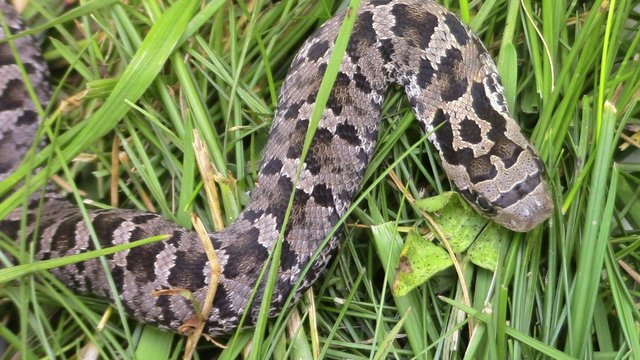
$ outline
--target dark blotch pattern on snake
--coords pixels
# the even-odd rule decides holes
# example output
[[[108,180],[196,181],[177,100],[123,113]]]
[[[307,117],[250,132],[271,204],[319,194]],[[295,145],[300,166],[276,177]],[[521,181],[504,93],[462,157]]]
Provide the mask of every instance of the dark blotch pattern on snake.
[[[371,0],[361,6],[341,68],[297,182],[294,181],[312,110],[344,13],[339,14],[319,28],[296,55],[282,89],[260,169],[259,180],[243,213],[223,231],[209,235],[223,270],[206,331],[214,335],[234,330],[245,310],[261,270],[279,236],[292,191],[295,197],[284,235],[280,267],[270,313],[276,315],[317,249],[350,205],[374,150],[382,103],[388,86],[393,82],[403,86],[421,126],[440,153],[444,169],[455,186],[475,208],[502,225],[516,231],[528,231],[551,215],[552,206],[541,160],[509,114],[496,68],[480,41],[454,15],[433,2],[421,0]],[[168,240],[106,256],[121,302],[133,318],[165,328],[175,329],[194,317],[192,302],[181,296],[151,296],[154,290],[187,288],[200,303],[204,299],[211,269],[195,232],[183,229],[155,214],[129,210],[91,210],[90,217],[103,247],[168,233]],[[7,42],[0,43],[0,175],[3,179],[17,167],[34,137],[39,120]],[[37,259],[51,259],[92,249],[89,233],[78,210],[64,199],[49,195],[41,216]],[[99,260],[93,260],[52,270],[55,275],[77,291],[113,299]],[[45,67],[30,38],[23,37],[13,42],[42,102],[48,99]],[[336,235],[324,247],[296,291],[295,298],[315,281],[339,241]],[[0,231],[17,239],[21,209],[0,221]],[[12,34],[21,30],[17,14],[4,2],[1,7]],[[245,325],[251,325],[257,316],[264,284],[260,285]],[[27,234],[35,230],[35,214],[28,215]]]

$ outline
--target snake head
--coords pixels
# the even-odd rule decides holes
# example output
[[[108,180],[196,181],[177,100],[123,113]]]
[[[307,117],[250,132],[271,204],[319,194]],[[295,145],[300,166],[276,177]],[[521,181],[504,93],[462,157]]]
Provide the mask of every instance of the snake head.
[[[474,208],[497,223],[511,230],[519,232],[525,232],[529,231],[542,222],[549,218],[554,208],[543,164],[531,145],[512,154],[515,158],[512,162],[508,162],[503,158],[496,156],[489,157],[490,164],[482,164],[482,158],[476,158],[470,161],[470,168],[463,169],[444,166],[447,172],[451,171],[458,175],[454,178],[454,183],[461,193]],[[468,174],[488,173],[487,168],[499,175],[482,180],[478,177],[471,181]]]

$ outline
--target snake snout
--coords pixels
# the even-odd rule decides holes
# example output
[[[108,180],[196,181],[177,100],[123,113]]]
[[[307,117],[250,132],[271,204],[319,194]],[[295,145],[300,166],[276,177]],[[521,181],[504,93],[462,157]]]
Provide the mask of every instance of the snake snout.
[[[542,181],[536,189],[520,201],[512,206],[504,209],[499,210],[493,220],[511,230],[518,232],[528,232],[550,217],[554,208],[550,195],[549,189],[546,181]]]

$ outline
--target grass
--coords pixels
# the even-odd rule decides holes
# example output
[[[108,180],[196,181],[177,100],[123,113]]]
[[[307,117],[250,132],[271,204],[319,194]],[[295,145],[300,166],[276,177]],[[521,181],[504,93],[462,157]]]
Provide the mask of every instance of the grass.
[[[497,59],[511,109],[546,163],[557,211],[544,227],[502,240],[499,268],[495,273],[473,266],[463,254],[458,257],[471,302],[465,304],[460,280],[453,270],[444,272],[404,297],[393,297],[389,291],[400,247],[408,229],[429,230],[424,218],[389,181],[393,173],[415,198],[449,189],[432,148],[425,143],[402,92],[396,89],[387,96],[377,150],[361,191],[342,232],[343,243],[321,279],[296,307],[257,329],[239,332],[230,339],[220,339],[228,348],[201,341],[195,357],[233,358],[246,351],[253,358],[449,358],[472,359],[567,358],[640,359],[640,192],[639,120],[640,76],[640,11],[631,0],[586,1],[526,0],[449,1],[441,2],[465,18]],[[31,1],[25,16],[46,30],[45,57],[52,70],[55,86],[54,100],[46,108],[46,133],[53,145],[33,155],[14,176],[0,184],[0,194],[11,194],[0,206],[2,217],[24,202],[28,189],[16,183],[42,163],[46,170],[28,178],[31,186],[41,185],[55,172],[69,183],[79,204],[91,198],[91,206],[114,206],[154,210],[187,227],[194,211],[211,230],[215,228],[191,144],[196,128],[210,152],[225,222],[230,222],[244,206],[254,182],[278,92],[292,56],[312,30],[347,2],[326,1],[237,2],[233,7],[224,1],[199,2],[179,0],[172,3],[142,0],[126,6],[111,0],[92,0],[64,13],[58,1]],[[104,301],[75,295],[44,270],[52,264],[33,263],[30,245],[0,238],[0,262],[7,264],[6,253],[17,255],[23,265],[0,271],[0,337],[6,346],[2,358],[71,357],[94,353],[104,358],[177,358],[184,352],[185,339],[125,320],[117,305],[106,312]]]

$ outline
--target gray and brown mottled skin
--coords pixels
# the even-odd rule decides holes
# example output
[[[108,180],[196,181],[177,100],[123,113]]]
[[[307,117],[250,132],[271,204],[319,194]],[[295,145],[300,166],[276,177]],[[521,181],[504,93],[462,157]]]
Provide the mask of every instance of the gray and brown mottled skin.
[[[222,276],[206,330],[212,334],[228,333],[237,327],[259,274],[280,233],[291,192],[296,196],[284,236],[280,269],[270,314],[277,314],[312,255],[350,205],[374,150],[383,97],[390,82],[403,85],[420,125],[428,132],[438,128],[429,138],[441,154],[444,168],[457,189],[479,210],[497,222],[516,231],[528,231],[548,217],[552,208],[542,163],[509,114],[496,70],[482,44],[454,15],[433,2],[421,0],[371,0],[361,6],[342,65],[298,182],[293,182],[315,98],[343,16],[339,14],[322,26],[300,49],[285,80],[260,169],[259,180],[247,206],[238,219],[221,232],[210,234],[222,268]],[[193,306],[181,296],[151,296],[153,290],[186,287],[202,302],[210,276],[210,266],[194,232],[179,227],[155,214],[120,209],[91,211],[91,220],[103,247],[161,234],[170,234],[169,240],[107,256],[120,299],[132,318],[174,330],[193,316]],[[5,177],[19,162],[34,135],[38,120],[6,42],[0,45],[0,167]],[[58,198],[46,202],[40,222],[41,233],[37,259],[47,259],[80,252],[93,248],[84,222],[74,206]],[[94,260],[52,270],[54,274],[79,292],[112,298],[101,266]],[[43,101],[47,100],[44,65],[29,38],[16,40],[22,60]],[[328,261],[331,250],[337,246],[338,238],[333,236],[305,276],[295,297],[314,282]],[[17,211],[0,222],[0,229],[11,236],[16,236],[21,212]],[[4,3],[1,8],[13,33],[20,30],[16,14]],[[246,325],[253,324],[262,296],[262,287],[251,307]],[[28,233],[34,229],[34,213],[29,215]]]

